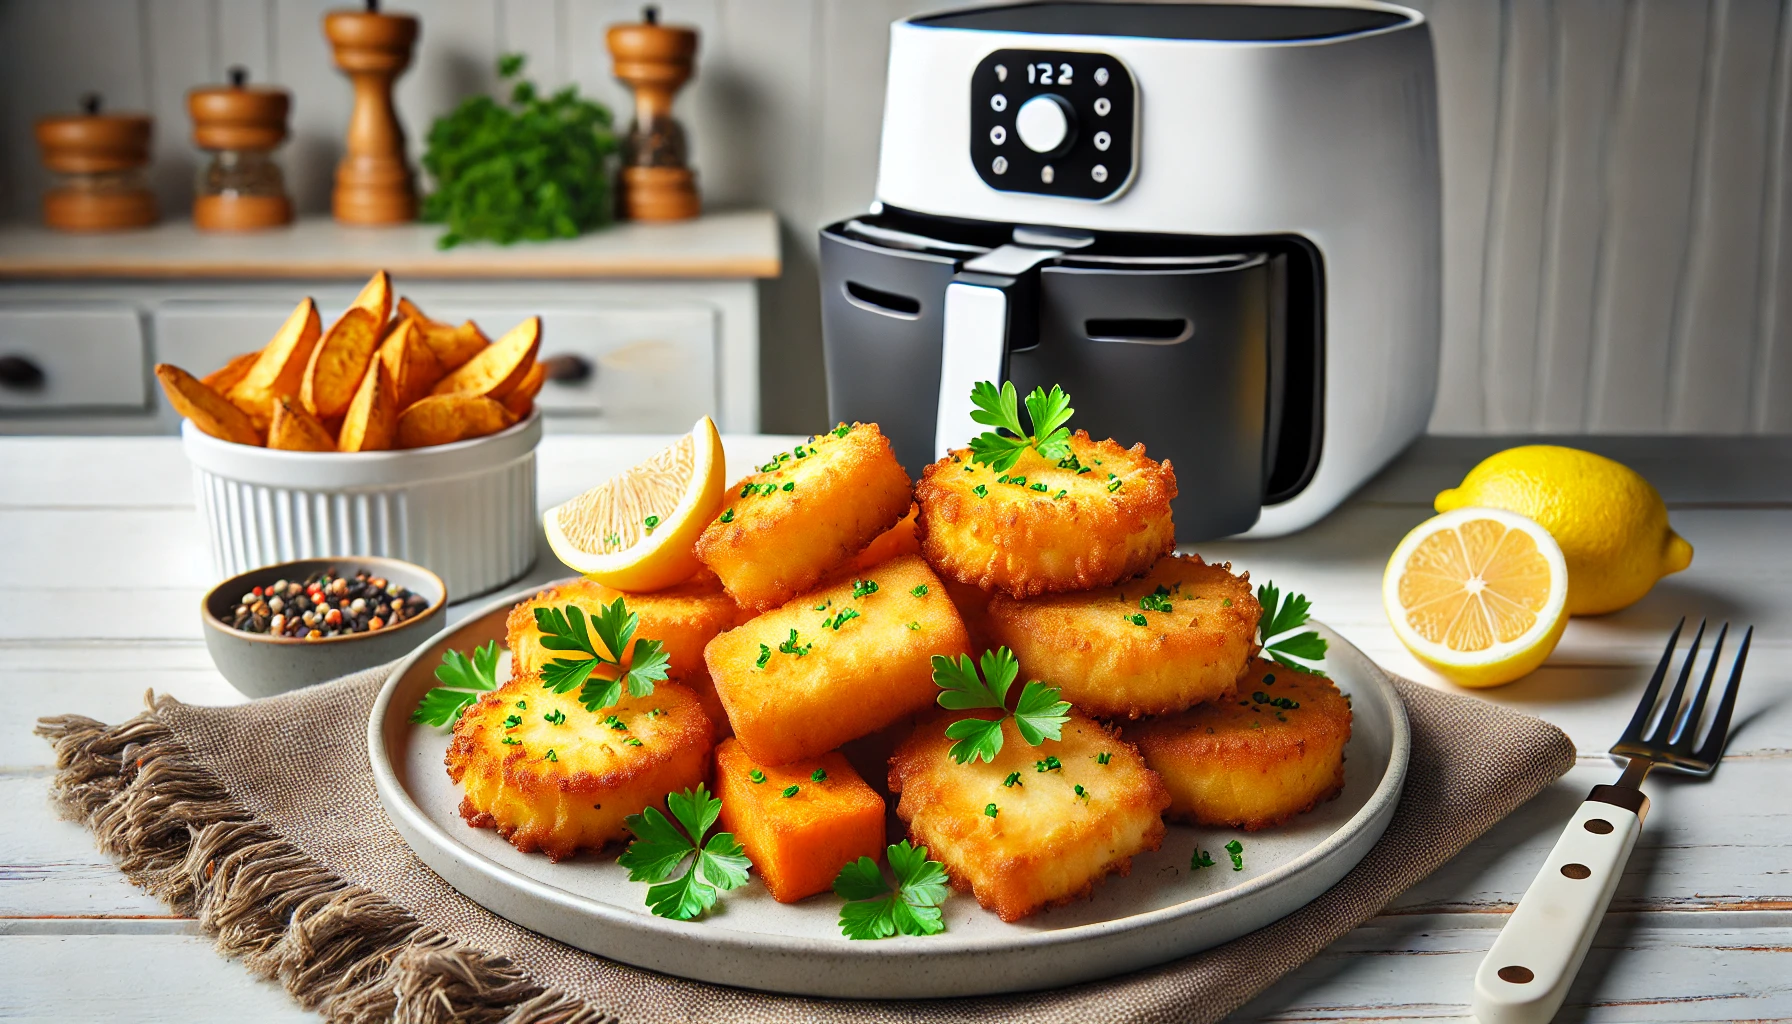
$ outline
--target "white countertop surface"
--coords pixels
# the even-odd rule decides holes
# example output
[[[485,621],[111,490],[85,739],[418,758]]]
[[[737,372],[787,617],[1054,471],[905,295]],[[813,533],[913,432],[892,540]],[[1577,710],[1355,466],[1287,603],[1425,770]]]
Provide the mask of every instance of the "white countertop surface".
[[[143,230],[89,234],[60,233],[37,225],[0,225],[0,279],[175,278],[285,279],[304,278],[365,278],[380,269],[407,278],[754,278],[777,277],[781,266],[776,216],[766,209],[709,213],[689,221],[659,224],[625,222],[571,239],[511,244],[468,243],[446,251],[435,248],[445,226],[415,223],[387,227],[350,227],[323,216],[306,217],[287,227],[240,234],[199,232],[186,220],[167,221]]]
[[[1655,806],[1562,1019],[1609,1021],[1792,1020],[1792,497],[1792,439],[1653,439],[1579,441],[1642,470],[1668,497],[1674,527],[1696,547],[1693,565],[1623,613],[1572,622],[1551,660],[1530,678],[1479,696],[1557,722],[1578,744],[1581,761],[1566,777],[1376,917],[1241,1011],[1237,1020],[1465,1020],[1474,970],[1566,820],[1591,786],[1617,777],[1604,751],[1622,727],[1673,623],[1684,614],[1757,626],[1727,761],[1708,783],[1653,776],[1646,785]],[[174,438],[0,438],[0,683],[10,711],[0,718],[0,804],[13,809],[0,836],[0,1019],[177,1021],[314,1020],[280,990],[216,955],[196,924],[125,882],[80,827],[56,819],[45,799],[53,768],[50,747],[30,734],[38,716],[76,711],[112,723],[136,713],[148,688],[193,703],[223,704],[242,700],[213,669],[201,639],[197,600],[212,581],[184,458]],[[1192,546],[1311,596],[1315,614],[1393,671],[1435,683],[1396,642],[1380,610],[1381,567],[1400,536],[1430,514],[1430,497],[1508,440],[1430,438],[1320,525],[1289,539]],[[666,438],[548,436],[540,449],[540,502],[550,506],[656,451]],[[782,437],[727,438],[732,472],[790,443]],[[544,549],[534,580],[564,575]]]

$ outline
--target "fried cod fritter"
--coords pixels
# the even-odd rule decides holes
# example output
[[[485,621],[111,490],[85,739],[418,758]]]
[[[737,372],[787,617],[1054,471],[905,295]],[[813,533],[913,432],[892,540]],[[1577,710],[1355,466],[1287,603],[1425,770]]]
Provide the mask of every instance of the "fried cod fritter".
[[[1147,766],[1136,748],[1100,724],[1074,711],[1062,730],[1062,740],[1028,746],[1011,719],[1003,724],[1004,743],[994,762],[956,763],[948,753],[953,741],[944,735],[948,723],[968,716],[966,712],[946,712],[925,717],[890,761],[889,788],[900,795],[897,814],[909,824],[910,838],[943,864],[955,887],[971,891],[981,905],[1011,923],[1042,909],[1090,895],[1099,880],[1111,872],[1128,873],[1133,855],[1157,849],[1165,833],[1161,813],[1171,802],[1163,783]]]
[[[715,571],[736,603],[755,612],[773,608],[816,586],[830,571],[840,567],[900,521],[912,506],[911,483],[876,424],[842,425],[762,465],[757,472],[735,483],[725,498],[725,510],[705,528],[694,549],[698,559]]]
[[[712,640],[704,652],[709,671],[737,738],[759,765],[779,765],[819,756],[845,742],[876,731],[932,705],[938,691],[932,680],[932,656],[955,657],[968,651],[963,623],[939,580],[919,556],[905,556],[800,597]]]
[[[1238,683],[1238,697],[1126,726],[1126,736],[1137,744],[1151,768],[1161,775],[1172,797],[1168,816],[1201,825],[1232,827],[1253,831],[1278,825],[1338,795],[1343,785],[1343,754],[1353,725],[1350,704],[1329,679],[1256,658]]]
[[[695,694],[681,685],[661,682],[649,696],[634,698],[625,691],[620,703],[594,714],[577,702],[577,689],[556,695],[533,673],[518,675],[503,686],[482,696],[455,724],[445,760],[450,778],[465,787],[460,813],[473,827],[493,828],[521,852],[544,852],[555,862],[627,837],[624,819],[650,805],[662,807],[666,793],[691,788],[708,776],[714,731]]]
[[[1021,600],[999,594],[990,601],[987,617],[991,643],[1011,647],[1030,676],[1061,688],[1063,698],[1090,715],[1105,718],[1129,718],[1170,713],[1228,696],[1256,649],[1255,634],[1262,611],[1245,574],[1233,576],[1229,564],[1209,565],[1196,556],[1170,556],[1160,559],[1145,576],[1104,588],[1073,594],[1054,594]]]
[[[622,596],[629,611],[640,616],[635,638],[661,640],[669,659],[669,677],[676,681],[703,670],[703,647],[718,633],[733,626],[739,620],[739,610],[713,574],[704,569],[684,582],[654,593],[626,594],[591,580],[580,578],[553,586],[514,607],[507,618],[507,646],[513,657],[513,673],[537,672],[547,662],[566,654],[543,649],[533,613],[537,607],[576,605],[588,616]]]
[[[865,782],[838,751],[817,758],[780,766],[763,766],[753,761],[739,741],[730,739],[716,748],[715,794],[721,799],[720,829],[732,833],[746,851],[774,899],[786,904],[829,890],[842,867],[860,857],[882,858],[885,847],[885,804],[883,798]]]
[[[1002,473],[972,461],[969,449],[960,449],[926,468],[915,492],[920,508],[918,523],[923,553],[939,573],[962,583],[1021,597],[1098,588],[1142,572],[1175,546],[1170,502],[1178,493],[1172,465],[1147,458],[1143,444],[1125,450],[1112,440],[1093,441],[1081,430],[1070,438],[1071,457],[1051,462],[1027,447],[1012,468]]]

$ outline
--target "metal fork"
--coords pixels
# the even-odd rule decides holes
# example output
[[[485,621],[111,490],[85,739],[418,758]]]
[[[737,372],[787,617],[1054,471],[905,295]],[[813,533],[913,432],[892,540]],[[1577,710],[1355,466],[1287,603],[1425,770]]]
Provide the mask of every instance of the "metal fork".
[[[1750,626],[1740,644],[1725,688],[1702,743],[1697,738],[1728,631],[1727,622],[1720,630],[1696,692],[1687,700],[1687,689],[1707,626],[1702,621],[1668,698],[1657,713],[1658,699],[1686,620],[1680,620],[1626,730],[1611,750],[1614,759],[1628,759],[1617,783],[1593,787],[1479,967],[1472,1009],[1480,1024],[1546,1024],[1560,1008],[1606,910],[1650,805],[1640,786],[1651,770],[1658,768],[1702,776],[1712,775],[1722,755],[1753,630]]]

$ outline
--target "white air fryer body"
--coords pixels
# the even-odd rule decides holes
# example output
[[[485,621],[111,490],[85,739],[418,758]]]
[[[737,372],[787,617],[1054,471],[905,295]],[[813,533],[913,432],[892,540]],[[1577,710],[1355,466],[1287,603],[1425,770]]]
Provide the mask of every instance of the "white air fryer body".
[[[1264,509],[1248,536],[1278,535],[1303,528],[1327,514],[1424,430],[1434,401],[1440,322],[1440,190],[1433,55],[1422,15],[1386,4],[1358,4],[1402,19],[1390,26],[1338,37],[1284,41],[1219,41],[1127,35],[1083,35],[939,27],[914,18],[893,23],[877,189],[879,203],[934,216],[1062,228],[1214,236],[1299,235],[1318,249],[1323,266],[1323,432],[1317,468],[1298,495]],[[972,164],[971,76],[988,54],[1002,49],[1100,52],[1122,62],[1137,86],[1132,171],[1119,191],[1099,201],[999,191]]]

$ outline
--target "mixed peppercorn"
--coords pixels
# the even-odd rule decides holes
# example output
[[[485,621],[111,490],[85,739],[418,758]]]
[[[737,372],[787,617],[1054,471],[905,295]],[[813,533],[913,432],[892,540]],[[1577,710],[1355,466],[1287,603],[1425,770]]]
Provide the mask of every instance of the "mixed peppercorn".
[[[402,586],[362,570],[347,578],[332,569],[312,574],[302,583],[282,579],[244,594],[229,616],[221,619],[240,631],[303,639],[312,639],[384,629],[425,612],[430,601]]]

